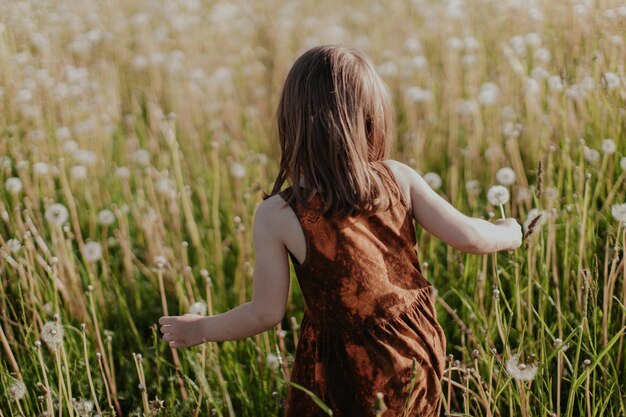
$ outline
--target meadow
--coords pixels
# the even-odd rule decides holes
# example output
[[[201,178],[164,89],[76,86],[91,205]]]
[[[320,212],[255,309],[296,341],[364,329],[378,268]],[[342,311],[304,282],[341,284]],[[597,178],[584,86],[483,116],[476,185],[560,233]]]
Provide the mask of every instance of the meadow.
[[[525,227],[524,244],[518,250],[488,255],[462,254],[416,227],[419,256],[426,276],[437,289],[438,318],[446,333],[449,355],[443,383],[445,413],[451,416],[625,416],[626,407],[626,3],[622,0],[400,0],[387,2],[308,0],[205,1],[91,0],[0,0],[0,416],[281,416],[305,305],[294,275],[285,319],[276,328],[246,340],[215,343],[174,351],[161,341],[156,321],[164,314],[219,314],[250,299],[254,259],[251,231],[254,209],[275,178],[279,153],[273,122],[279,93],[290,64],[309,47],[327,43],[355,46],[369,54],[393,95],[396,119],[392,157],[413,167],[445,198],[467,215],[491,219],[512,215]],[[509,197],[501,207],[487,193],[494,185],[504,186]],[[379,400],[376,415],[385,415]]]

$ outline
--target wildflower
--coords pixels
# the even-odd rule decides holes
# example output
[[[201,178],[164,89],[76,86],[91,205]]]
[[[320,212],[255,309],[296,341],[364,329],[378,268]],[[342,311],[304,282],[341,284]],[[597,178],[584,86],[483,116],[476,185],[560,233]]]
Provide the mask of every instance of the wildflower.
[[[539,94],[540,90],[540,86],[536,79],[531,78],[527,78],[525,81],[524,88],[525,92],[531,95]]]
[[[102,247],[100,243],[92,241],[85,244],[82,252],[83,256],[87,262],[96,262],[102,258]]]
[[[15,177],[11,177],[6,180],[5,184],[5,188],[9,193],[14,194],[15,194],[19,193],[22,189],[22,182],[19,178]]]
[[[478,97],[478,102],[483,105],[491,105],[495,103],[498,97],[499,91],[498,87],[493,83],[487,82],[482,85]]]
[[[617,204],[612,206],[611,213],[615,220],[619,221],[623,223],[626,223],[626,203],[621,203],[623,204]]]
[[[174,192],[174,185],[171,179],[167,177],[163,176],[156,181],[156,188],[159,193],[165,195],[170,194],[173,190]]]
[[[538,217],[541,217],[535,224],[531,233],[533,233],[543,225],[547,222],[547,214],[542,210],[536,208],[532,208],[528,213],[527,218],[523,224],[524,233],[527,233],[529,225]]]
[[[18,380],[15,381],[15,382],[8,387],[7,393],[10,399],[14,401],[18,401],[22,399],[26,393],[26,387],[24,383]]]
[[[68,217],[68,211],[66,207],[61,204],[57,203],[52,205],[46,210],[45,215],[46,220],[51,223],[57,225],[61,226],[67,221]]]
[[[120,179],[128,179],[130,176],[130,170],[126,167],[118,167],[115,172],[116,177],[117,177]]]
[[[553,75],[548,78],[548,86],[550,90],[555,92],[559,92],[563,91],[564,87],[563,82],[560,76],[558,75]]]
[[[150,153],[146,150],[142,149],[138,149],[134,154],[133,156],[133,160],[139,165],[144,166],[148,165],[150,162]]]
[[[55,350],[61,346],[63,342],[64,330],[60,324],[55,321],[51,321],[45,323],[41,330],[41,338],[51,349]]]
[[[189,307],[189,314],[193,314],[198,315],[205,316],[207,312],[207,304],[203,301],[199,301],[194,303]]]
[[[115,221],[115,217],[112,211],[107,209],[104,209],[99,211],[98,216],[98,220],[101,225],[108,226],[114,223]]]
[[[514,379],[524,381],[529,381],[533,380],[535,376],[538,368],[534,365],[530,365],[519,363],[519,354],[516,354],[507,360],[506,365],[506,369],[510,376]]]
[[[154,257],[154,263],[157,267],[158,268],[163,268],[168,263],[166,257],[161,255],[158,255]]]
[[[83,165],[76,165],[70,168],[70,176],[75,180],[80,181],[84,180],[87,176],[87,168]]]
[[[424,103],[432,101],[433,95],[431,91],[426,89],[423,89],[419,87],[414,86],[406,89],[405,94],[408,100],[413,103]]]
[[[620,160],[620,165],[621,169],[626,171],[626,157],[622,157]]]
[[[491,187],[488,191],[487,196],[488,200],[491,204],[495,206],[505,204],[509,201],[510,196],[509,192],[507,188],[501,185],[496,185]]]
[[[599,161],[600,157],[600,155],[598,151],[589,147],[585,145],[583,149],[584,155],[585,160],[591,164],[595,164]]]
[[[246,170],[245,166],[240,163],[236,162],[232,162],[230,166],[230,171],[231,175],[235,178],[241,179],[242,178],[246,175]]]
[[[72,403],[79,417],[90,417],[94,406],[93,402],[89,400],[84,400],[76,401],[73,399]]]
[[[423,178],[432,189],[436,190],[440,188],[442,184],[442,182],[441,178],[437,173],[433,172],[429,172],[425,174],[424,174]]]
[[[616,150],[616,145],[615,143],[612,139],[608,138],[602,141],[601,149],[604,154],[610,155],[614,154]]]
[[[73,157],[76,161],[78,163],[82,165],[92,165],[97,162],[98,158],[97,154],[92,151],[81,149],[76,149],[73,153]]]
[[[67,153],[72,153],[78,149],[78,144],[76,141],[72,140],[68,140],[64,142],[63,141],[62,150]]]
[[[466,182],[466,190],[468,194],[473,195],[475,196],[479,194],[481,190],[481,188],[480,184],[478,180],[473,179]]]
[[[608,90],[613,90],[619,87],[620,83],[620,79],[618,75],[612,72],[605,72],[602,76],[602,83],[604,87]]]
[[[272,353],[269,353],[266,358],[266,361],[269,368],[274,371],[280,368],[280,358]]]
[[[497,171],[496,176],[496,180],[501,184],[505,186],[509,186],[516,182],[516,176],[515,172],[512,168],[508,167],[503,167]]]
[[[49,171],[49,168],[47,164],[42,162],[38,162],[33,165],[33,172],[35,176],[40,176],[42,177],[48,175]]]
[[[14,254],[18,252],[22,246],[21,242],[19,240],[15,239],[10,239],[7,241],[7,245],[11,253],[15,253]]]

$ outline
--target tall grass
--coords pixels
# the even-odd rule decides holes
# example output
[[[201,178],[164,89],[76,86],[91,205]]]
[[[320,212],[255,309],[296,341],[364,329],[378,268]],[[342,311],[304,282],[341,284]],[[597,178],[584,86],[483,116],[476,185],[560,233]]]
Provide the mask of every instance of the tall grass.
[[[114,1],[33,0],[0,3],[0,410],[0,416],[168,415],[281,416],[304,303],[294,275],[286,319],[274,330],[240,341],[222,342],[176,351],[161,342],[155,323],[160,315],[200,311],[215,315],[250,299],[254,256],[251,239],[252,216],[262,190],[269,190],[277,170],[278,150],[272,124],[278,93],[292,61],[308,47],[326,42],[355,45],[370,55],[393,92],[397,119],[393,157],[415,167],[449,201],[468,215],[490,218],[499,209],[488,204],[485,191],[497,182],[498,169],[510,166],[516,175],[505,211],[527,226],[541,213],[519,250],[483,256],[462,254],[417,228],[419,254],[427,277],[437,289],[438,317],[447,334],[449,359],[443,380],[444,408],[449,415],[494,416],[622,416],[626,414],[626,231],[619,205],[625,202],[626,4],[615,0],[534,2],[473,0],[372,2],[288,1],[225,2],[173,1],[157,4],[143,0]],[[371,393],[381,416],[385,401]]]

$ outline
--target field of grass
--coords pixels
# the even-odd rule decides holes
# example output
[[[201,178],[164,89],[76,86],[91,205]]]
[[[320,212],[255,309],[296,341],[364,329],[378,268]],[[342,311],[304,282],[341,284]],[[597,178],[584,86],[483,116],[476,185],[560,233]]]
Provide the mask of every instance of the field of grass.
[[[502,183],[511,193],[503,211],[527,227],[536,219],[521,249],[490,255],[467,255],[452,249],[417,227],[419,255],[426,275],[438,290],[438,317],[447,335],[449,359],[443,383],[445,412],[457,416],[626,416],[626,70],[626,3],[622,0],[402,0],[385,2],[309,0],[206,1],[90,0],[0,0],[0,416],[281,416],[304,303],[294,275],[286,317],[277,328],[244,341],[213,343],[173,352],[161,339],[156,323],[162,314],[218,314],[250,299],[253,258],[251,227],[254,208],[274,182],[279,154],[272,121],[282,83],[292,62],[310,46],[327,43],[357,46],[370,56],[393,93],[396,120],[393,157],[416,168],[451,203],[468,215],[496,219],[502,214],[486,199],[489,187]]]

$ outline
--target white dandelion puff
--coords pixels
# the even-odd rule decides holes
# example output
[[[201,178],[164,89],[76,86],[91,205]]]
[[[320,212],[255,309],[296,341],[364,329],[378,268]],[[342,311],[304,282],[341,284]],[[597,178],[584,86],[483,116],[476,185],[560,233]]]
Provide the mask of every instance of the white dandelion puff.
[[[604,154],[611,155],[615,153],[616,151],[616,145],[615,143],[612,139],[608,138],[603,140],[601,145],[601,149]]]
[[[509,358],[506,363],[506,367],[507,371],[512,378],[518,380],[526,381],[530,381],[534,379],[538,368],[534,365],[519,363],[519,354],[516,354]]]
[[[483,105],[490,105],[494,104],[497,100],[499,93],[499,89],[496,84],[489,82],[482,84],[479,93],[478,98],[478,102]]]
[[[505,186],[509,186],[515,183],[516,179],[516,175],[514,170],[509,167],[503,167],[497,171],[496,176],[496,180],[501,184]]]
[[[6,242],[10,252],[14,254],[15,254],[21,249],[22,245],[20,241],[16,239],[10,239]]]
[[[547,222],[547,215],[545,211],[536,208],[532,208],[528,213],[527,218],[523,224],[524,233],[527,233],[529,225],[538,217],[540,217],[533,227],[532,233],[536,232],[537,230]]]
[[[274,371],[279,369],[280,365],[280,360],[278,356],[273,354],[274,353],[269,353],[266,358],[266,361],[269,368]]]
[[[49,168],[47,164],[43,162],[38,162],[33,165],[33,172],[35,176],[43,177],[44,176],[48,175],[49,171]]]
[[[611,213],[614,219],[620,222],[625,223],[626,223],[626,203],[621,203],[623,204],[617,204],[613,205],[611,209]]]
[[[147,166],[150,162],[150,152],[144,149],[139,149],[134,153],[133,158],[133,160],[139,165],[143,166]]]
[[[433,190],[436,190],[440,188],[442,184],[442,180],[439,174],[438,174],[434,172],[426,172],[428,173],[424,174],[423,178],[427,183]]]
[[[98,216],[98,220],[101,225],[108,226],[114,223],[115,221],[115,217],[114,213],[110,210],[106,209],[103,209],[99,211]]]
[[[246,175],[246,169],[244,165],[238,162],[232,162],[230,166],[230,171],[231,175],[235,178],[241,179],[242,178]]]
[[[610,72],[605,72],[602,76],[602,83],[604,87],[608,90],[613,90],[619,87],[621,82],[619,77],[616,73]]]
[[[466,182],[466,190],[468,194],[476,196],[476,195],[480,194],[481,190],[481,188],[480,184],[478,180],[473,179]]]
[[[115,173],[116,177],[120,179],[128,179],[130,176],[130,170],[126,167],[118,167],[117,169],[116,167]]]
[[[101,243],[93,241],[85,244],[82,253],[86,261],[91,263],[100,260],[102,257],[102,252],[103,254]]]
[[[191,304],[188,311],[190,315],[191,314],[192,314],[204,316],[207,314],[207,304],[203,301],[198,301]]]
[[[22,189],[22,182],[19,178],[15,177],[11,177],[6,180],[5,184],[5,188],[9,193],[14,194],[18,194]]]
[[[621,169],[626,171],[626,157],[622,157],[620,160],[620,165]]]
[[[12,401],[18,401],[22,399],[25,395],[26,393],[26,387],[24,383],[18,380],[17,380],[7,388],[7,393],[9,397]]]
[[[55,350],[61,346],[63,342],[64,333],[64,329],[60,324],[55,321],[51,321],[45,323],[41,330],[41,338],[51,349]]]
[[[87,178],[87,167],[83,165],[75,165],[70,168],[70,175],[73,179],[77,181],[81,181]]]
[[[510,196],[509,191],[505,186],[499,185],[493,185],[488,191],[487,196],[488,200],[491,204],[495,206],[505,204],[509,201]]]
[[[600,155],[598,151],[585,145],[583,149],[584,157],[587,162],[591,164],[595,164],[599,161],[600,157]]]
[[[74,403],[74,408],[76,411],[79,417],[90,417],[93,410],[94,406],[93,402],[89,400],[79,400]]]
[[[504,211],[503,205],[509,201],[510,196],[509,191],[505,186],[499,185],[493,185],[488,191],[487,196],[488,200],[491,204],[495,206],[499,206],[502,218],[506,218]]]
[[[58,203],[55,203],[49,207],[46,211],[44,216],[49,223],[61,226],[67,221],[68,217],[68,212],[67,208],[63,205]]]

